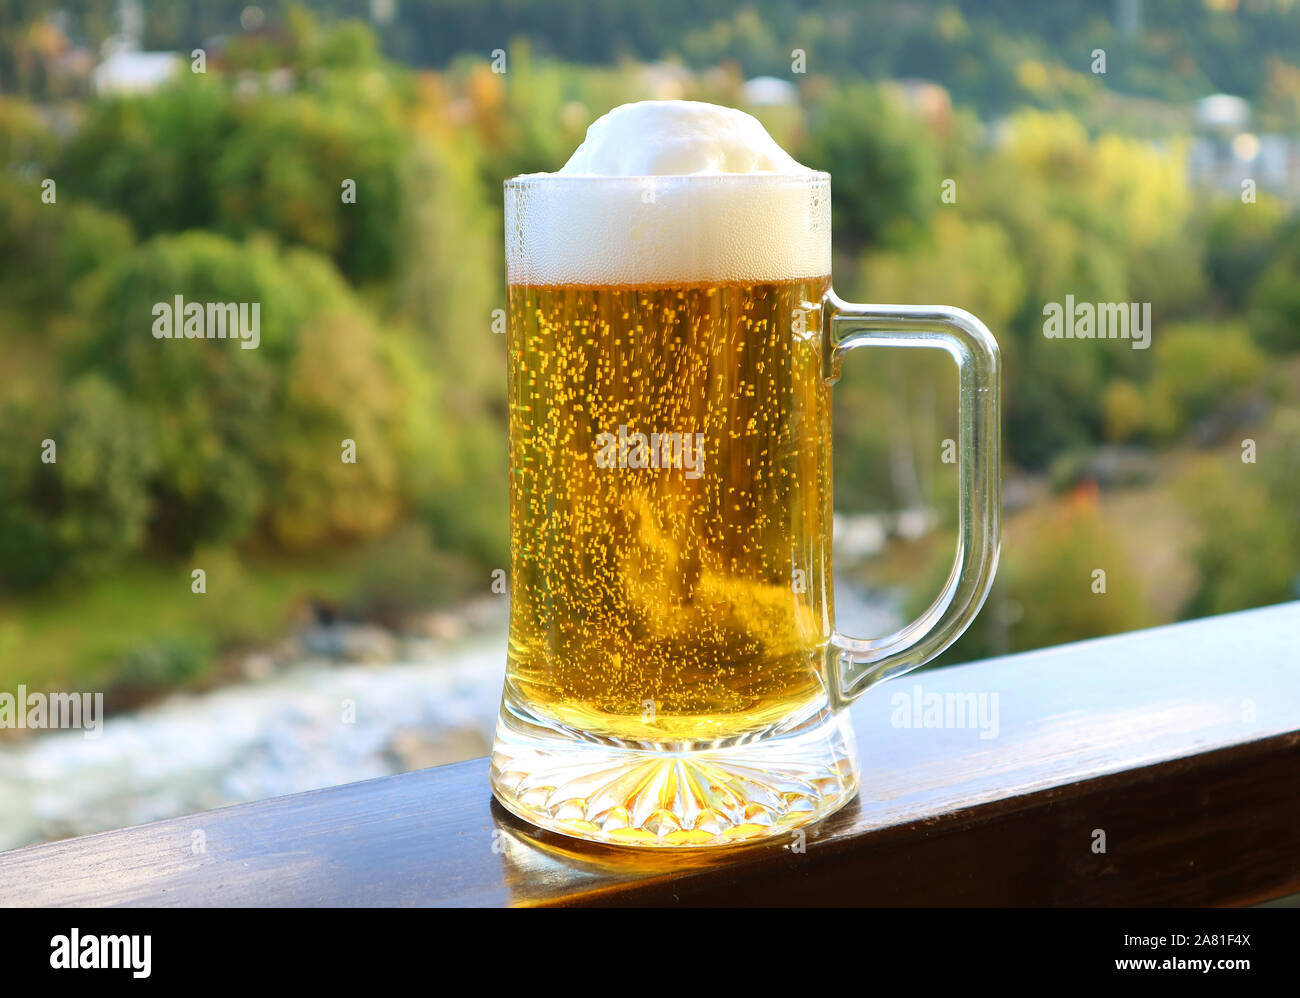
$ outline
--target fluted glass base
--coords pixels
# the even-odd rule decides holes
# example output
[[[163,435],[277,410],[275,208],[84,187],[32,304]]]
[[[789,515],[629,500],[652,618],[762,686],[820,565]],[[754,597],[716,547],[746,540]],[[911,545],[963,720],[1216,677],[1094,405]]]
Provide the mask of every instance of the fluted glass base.
[[[504,807],[529,822],[558,833],[618,845],[679,848],[718,846],[783,834],[827,816],[851,800],[857,789],[856,753],[847,711],[824,711],[792,731],[728,746],[686,749],[648,745],[622,747],[566,735],[509,703],[503,706],[490,763],[493,792]]]

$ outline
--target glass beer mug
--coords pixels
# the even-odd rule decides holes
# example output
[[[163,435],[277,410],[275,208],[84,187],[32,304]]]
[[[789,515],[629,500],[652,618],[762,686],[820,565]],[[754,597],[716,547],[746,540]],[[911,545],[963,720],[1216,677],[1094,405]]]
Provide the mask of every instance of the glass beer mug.
[[[830,176],[808,171],[657,176],[530,175],[506,182],[511,567],[508,669],[491,763],[493,793],[510,812],[551,831],[608,843],[657,847],[713,846],[784,833],[834,812],[857,793],[858,769],[847,705],[875,683],[911,670],[938,655],[964,631],[987,596],[997,563],[999,500],[999,364],[997,344],[981,321],[958,308],[858,305],[839,300],[830,285]],[[918,619],[885,638],[848,637],[834,627],[832,576],[831,390],[847,352],[868,347],[934,348],[951,354],[960,379],[959,536],[953,569],[939,597]]]

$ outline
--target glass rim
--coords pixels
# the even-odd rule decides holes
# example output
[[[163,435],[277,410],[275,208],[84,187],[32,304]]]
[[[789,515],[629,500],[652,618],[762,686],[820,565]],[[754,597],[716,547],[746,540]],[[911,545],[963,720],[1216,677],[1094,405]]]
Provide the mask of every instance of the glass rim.
[[[581,174],[539,173],[517,175],[504,181],[505,189],[513,189],[552,185],[561,186],[593,185],[642,188],[649,184],[670,182],[674,185],[701,186],[727,184],[752,185],[800,185],[811,186],[828,183],[832,175],[823,171],[810,171],[805,173],[780,173],[768,172],[742,173],[707,173],[610,176]]]

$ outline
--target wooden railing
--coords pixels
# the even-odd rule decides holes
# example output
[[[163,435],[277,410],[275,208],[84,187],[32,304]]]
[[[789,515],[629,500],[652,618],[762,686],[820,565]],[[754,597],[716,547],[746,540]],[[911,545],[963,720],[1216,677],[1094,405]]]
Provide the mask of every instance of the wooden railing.
[[[863,766],[861,795],[852,805],[798,837],[733,850],[660,854],[591,846],[526,827],[491,801],[484,759],[244,805],[0,854],[0,903],[11,905],[506,905],[602,904],[1147,905],[1253,904],[1300,892],[1300,602],[916,674],[873,689],[853,709]],[[925,727],[926,710],[948,702],[985,711],[944,717],[942,727]]]

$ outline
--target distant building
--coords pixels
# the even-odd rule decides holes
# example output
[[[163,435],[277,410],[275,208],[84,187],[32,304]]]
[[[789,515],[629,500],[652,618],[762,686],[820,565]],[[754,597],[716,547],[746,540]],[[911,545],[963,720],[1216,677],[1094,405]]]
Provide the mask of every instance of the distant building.
[[[145,28],[143,8],[139,0],[119,0],[116,13],[118,32],[104,42],[102,50],[103,58],[91,73],[91,85],[98,95],[149,93],[167,84],[181,69],[181,58],[172,52],[146,52],[140,50]]]
[[[746,81],[742,87],[742,99],[746,105],[756,107],[779,106],[790,106],[798,104],[799,96],[798,89],[790,81],[770,76],[759,76]]]
[[[1256,134],[1249,131],[1250,109],[1248,102],[1239,97],[1223,94],[1215,94],[1197,101],[1194,110],[1196,133],[1188,159],[1189,180],[1194,187],[1240,195],[1246,180],[1253,181],[1256,189],[1292,201],[1300,201],[1300,141],[1293,137],[1275,134]]]
[[[1242,98],[1220,93],[1203,98],[1195,103],[1195,118],[1198,128],[1227,130],[1233,132],[1244,129],[1249,121],[1250,111],[1248,102]]]
[[[149,93],[158,89],[166,84],[180,72],[183,61],[173,52],[144,52],[120,48],[111,52],[92,72],[91,79],[95,92],[100,95]]]

